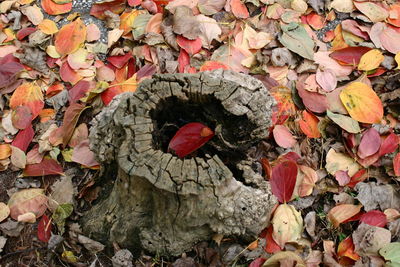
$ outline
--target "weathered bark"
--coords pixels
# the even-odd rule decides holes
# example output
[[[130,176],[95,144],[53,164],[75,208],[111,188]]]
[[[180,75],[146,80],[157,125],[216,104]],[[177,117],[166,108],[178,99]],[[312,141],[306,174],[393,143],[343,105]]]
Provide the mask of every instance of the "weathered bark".
[[[91,147],[104,167],[116,166],[117,178],[110,194],[94,207],[85,215],[82,223],[84,231],[92,237],[103,242],[115,242],[134,251],[142,247],[150,251],[162,254],[177,255],[190,249],[196,242],[210,238],[213,234],[234,235],[246,238],[253,238],[268,225],[271,211],[277,201],[270,191],[269,183],[251,168],[252,160],[247,158],[246,150],[260,140],[268,136],[272,106],[274,102],[261,82],[248,76],[228,71],[217,71],[195,74],[173,74],[158,75],[141,83],[137,91],[117,96],[108,107],[95,118],[90,136]],[[172,134],[185,123],[195,121],[202,122],[215,130],[216,136],[194,156],[181,159],[166,151],[166,147]]]

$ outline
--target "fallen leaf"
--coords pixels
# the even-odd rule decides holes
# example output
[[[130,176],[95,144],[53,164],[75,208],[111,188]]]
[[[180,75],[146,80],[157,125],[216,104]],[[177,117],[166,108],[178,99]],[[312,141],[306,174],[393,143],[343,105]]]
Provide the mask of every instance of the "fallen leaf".
[[[44,158],[40,163],[36,164],[32,164],[26,165],[26,166],[23,172],[23,176],[27,177],[28,176],[40,176],[38,177],[49,175],[56,175],[63,174],[63,169],[59,163],[53,159],[50,159]]]
[[[338,11],[339,12],[347,13],[351,13],[355,8],[353,4],[353,0],[334,0],[330,3],[330,7]]]
[[[31,212],[35,214],[36,218],[38,218],[43,215],[47,208],[47,198],[44,194],[44,189],[31,188],[33,189],[27,189],[21,190],[11,195],[9,202],[8,200],[8,205],[10,209],[10,215],[12,219],[17,220],[18,216],[26,213]]]
[[[332,174],[330,175],[335,175],[336,172],[340,170],[343,171],[347,171],[349,175],[349,176],[353,176],[360,168],[360,166],[355,160],[351,158],[346,154],[336,152],[332,147],[328,152],[326,156],[326,165],[325,167],[328,173]]]
[[[377,130],[373,128],[371,128],[364,132],[364,133],[361,139],[357,154],[359,157],[363,159],[374,154],[379,151],[379,150],[381,143],[381,139],[379,134]]]
[[[305,135],[309,138],[317,138],[321,137],[320,130],[319,132],[318,126],[319,120],[317,117],[310,113],[305,110],[302,113],[302,118],[299,122],[300,129],[302,130]]]
[[[379,250],[389,244],[391,240],[391,232],[385,228],[373,226],[362,223],[358,226],[357,230],[353,232],[352,236],[355,247],[355,251],[361,256],[378,256]]]
[[[17,147],[11,146],[12,151],[11,158],[11,163],[16,167],[22,169],[24,169],[26,165],[26,157],[25,153],[21,149]]]
[[[62,203],[73,204],[74,198],[74,194],[75,190],[72,182],[72,178],[69,176],[63,176],[53,184],[51,188],[52,189],[48,199],[49,201],[49,208],[53,213],[57,208],[60,203]]]
[[[178,45],[183,49],[190,55],[192,55],[196,54],[201,51],[202,46],[202,42],[200,38],[198,38],[194,40],[190,40],[182,36],[178,35],[176,39]]]
[[[264,267],[289,266],[294,266],[299,267],[306,266],[303,260],[300,256],[295,253],[291,251],[281,251],[276,253],[267,259],[262,266]]]
[[[364,47],[360,46],[362,47],[348,47],[336,50],[329,54],[330,57],[336,60],[340,63],[345,65],[358,66],[362,56],[366,53],[372,50],[368,47]]]
[[[211,42],[212,44],[213,40],[219,40],[219,36],[220,36],[222,32],[221,28],[216,20],[212,18],[200,14],[195,17],[198,23],[200,32],[199,36],[202,41],[203,48],[204,47],[208,49],[212,48]]]
[[[344,171],[340,170],[335,173],[335,178],[338,182],[340,186],[344,186],[348,184],[350,182],[351,178],[348,174],[347,171]]]
[[[101,93],[101,97],[105,105],[108,105],[115,96],[122,93],[127,92],[135,92],[137,88],[138,83],[135,75],[123,82],[118,84],[112,84],[108,89]]]
[[[310,37],[304,27],[297,23],[291,22],[290,24],[282,26],[283,34],[279,37],[279,41],[286,47],[293,52],[298,54],[303,57],[307,59],[313,60],[314,54],[314,41]]]
[[[0,222],[4,221],[10,214],[10,208],[5,203],[1,202],[0,203]]]
[[[48,19],[44,19],[38,26],[38,29],[42,31],[44,33],[50,35],[54,34],[58,32],[58,28],[56,23],[53,21]]]
[[[327,216],[329,220],[333,225],[334,227],[338,227],[341,223],[347,220],[355,215],[360,212],[362,205],[345,204],[341,204],[336,206],[330,210]]]
[[[240,0],[227,0],[230,1],[230,5],[232,13],[238,18],[245,19],[249,17],[249,12],[245,4]]]
[[[389,17],[387,18],[387,22],[392,25],[398,27],[400,27],[400,4],[394,4],[390,6],[389,13]]]
[[[273,235],[273,228],[271,224],[267,229],[266,237],[266,245],[264,250],[268,253],[272,254],[274,253],[282,250],[280,246],[277,244],[273,238],[272,233]]]
[[[36,118],[44,107],[43,94],[40,87],[34,82],[30,83],[24,83],[17,88],[14,92],[10,99],[10,107],[15,110],[19,106],[21,105],[29,107],[32,113],[32,120]]]
[[[0,160],[1,160],[7,159],[11,154],[11,150],[12,152],[10,145],[8,144],[0,144]]]
[[[14,139],[11,145],[14,147],[18,147],[20,149],[24,152],[26,152],[28,147],[33,139],[33,138],[35,134],[31,124],[29,124],[29,126],[25,128],[27,129],[21,130],[19,131],[17,135]]]
[[[87,139],[81,142],[76,146],[75,147],[72,156],[72,161],[83,165],[89,167],[91,167],[99,165],[95,158],[95,154],[90,150],[89,145],[89,140]]]
[[[18,129],[22,130],[26,128],[30,125],[32,120],[32,115],[31,110],[28,106],[24,106],[20,105],[22,106],[17,106],[15,110],[12,113],[12,122],[14,127]]]
[[[79,49],[82,43],[83,44],[86,39],[86,33],[87,33],[85,24],[79,18],[74,21],[62,27],[55,37],[55,42],[54,40],[55,47],[57,51],[60,55],[67,55],[72,53]]]
[[[351,259],[355,261],[356,261],[361,258],[360,257],[355,251],[355,246],[353,242],[353,240],[351,236],[348,236],[348,237],[341,241],[338,246],[337,255],[339,258],[346,257]]]
[[[21,7],[21,11],[28,19],[32,24],[36,26],[40,24],[43,20],[44,18],[43,14],[38,6],[34,5],[30,6],[25,6]]]
[[[385,227],[387,223],[387,219],[385,214],[382,212],[378,210],[371,210],[366,213],[363,214],[360,219],[360,223],[364,223],[370,225],[380,227]]]
[[[289,160],[286,160],[281,162],[277,165],[273,167],[271,176],[270,181],[272,193],[275,195],[280,203],[285,203],[289,201],[292,197],[296,182],[298,172],[298,168],[297,164],[293,161]]]
[[[195,122],[193,123],[189,123],[183,126],[179,129],[171,140],[168,146],[168,151],[173,151],[179,158],[183,158],[188,155],[195,151],[201,147],[206,143],[214,136],[214,132],[206,126],[200,123]]]
[[[91,4],[90,15],[102,20],[106,18],[104,12],[108,10],[112,12],[112,13],[119,14],[123,12],[125,10],[126,6],[126,1],[124,0],[107,0],[109,1],[104,1]]]
[[[366,16],[373,22],[377,22],[384,21],[389,15],[386,9],[372,2],[360,2],[354,1],[354,4],[357,9]]]
[[[344,115],[338,114],[333,113],[328,110],[327,111],[327,116],[334,122],[341,127],[341,128],[350,133],[359,133],[361,130],[358,122],[350,117]]]
[[[393,242],[386,245],[382,248],[379,250],[379,254],[387,261],[389,261],[393,264],[389,265],[393,267],[400,264],[400,252],[399,254],[400,248],[400,242]]]
[[[223,63],[216,61],[205,61],[201,67],[200,66],[200,71],[209,71],[217,69],[223,69],[228,70],[229,68],[228,66]]]
[[[97,25],[93,23],[87,25],[86,29],[87,29],[86,41],[89,42],[91,42],[99,40],[101,36],[101,32]]]
[[[205,15],[212,15],[217,13],[222,10],[226,2],[226,0],[199,0],[198,4],[198,8],[201,13]]]
[[[298,190],[298,196],[303,197],[311,195],[315,186],[315,184],[318,180],[318,176],[315,170],[307,166],[303,165],[299,165],[299,169],[300,171],[299,173],[301,177],[301,181]],[[298,178],[296,179],[299,179],[299,175]]]
[[[38,224],[38,230],[37,235],[39,240],[46,243],[50,240],[51,235],[52,225],[50,219],[44,214]]]
[[[383,116],[383,106],[381,101],[372,88],[364,83],[358,82],[353,82],[340,92],[340,97],[341,101],[352,118],[360,122],[369,123],[379,123]]]
[[[276,209],[273,216],[272,223],[273,227],[273,231],[272,236],[276,243],[283,249],[287,242],[295,242],[301,237],[301,233],[303,229],[303,220],[301,216],[301,213],[296,210],[294,206],[286,204],[280,204]]]
[[[275,141],[280,147],[287,148],[293,147],[297,142],[292,135],[287,127],[283,125],[276,125],[273,130],[273,134]]]
[[[41,3],[43,9],[47,14],[52,15],[58,15],[67,13],[71,11],[72,9],[72,2],[64,4],[57,4],[51,0],[42,0]]]
[[[382,53],[382,52],[377,49],[372,49],[374,50],[371,50],[362,55],[358,66],[358,70],[369,71],[373,70],[379,67],[380,64],[384,61],[384,57]]]
[[[318,68],[316,74],[316,81],[321,87],[324,91],[329,92],[334,91],[332,90],[336,89],[337,83],[337,79],[335,74],[333,70],[329,69],[325,70],[320,70],[322,69]]]
[[[68,203],[62,203],[64,204],[59,204],[53,214],[52,217],[53,220],[57,225],[58,230],[63,234],[64,232],[65,224],[65,220],[72,214],[73,210],[73,205]]]
[[[6,62],[8,63],[1,64],[0,67],[0,88],[6,87],[11,85],[12,84],[17,81],[17,76],[24,68],[25,67],[21,64],[16,62]]]
[[[380,41],[383,47],[388,51],[393,54],[396,54],[400,52],[400,46],[398,45],[400,41],[400,33],[389,27],[385,27],[387,28],[384,28],[379,37],[380,37]]]
[[[393,160],[393,167],[395,176],[400,176],[400,153],[397,153]]]

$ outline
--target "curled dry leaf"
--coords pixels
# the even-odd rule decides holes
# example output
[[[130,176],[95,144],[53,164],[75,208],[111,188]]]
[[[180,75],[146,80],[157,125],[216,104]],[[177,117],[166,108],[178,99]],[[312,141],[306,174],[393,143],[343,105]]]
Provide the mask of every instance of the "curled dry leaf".
[[[329,211],[328,216],[329,221],[332,223],[334,227],[338,227],[341,223],[349,219],[360,212],[362,205],[345,204],[341,204],[336,206]]]
[[[273,232],[272,234],[273,238],[278,245],[279,245],[282,249],[287,242],[295,242],[301,237],[301,233],[303,229],[303,220],[301,216],[301,213],[296,210],[294,206],[286,204],[282,204],[277,207],[274,213],[272,221],[273,228]]]
[[[17,220],[20,215],[30,212],[34,213],[37,218],[43,215],[47,208],[47,198],[44,194],[44,189],[31,188],[33,189],[25,189],[17,192],[12,195],[9,200],[8,205],[10,209],[10,215],[12,219]]]

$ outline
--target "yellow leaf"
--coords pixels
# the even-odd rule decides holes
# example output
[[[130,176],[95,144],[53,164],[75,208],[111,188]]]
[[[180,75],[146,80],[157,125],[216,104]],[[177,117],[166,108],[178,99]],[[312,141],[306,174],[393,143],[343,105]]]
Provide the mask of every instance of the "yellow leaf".
[[[335,226],[333,227],[338,227],[341,223],[349,219],[360,212],[362,205],[345,204],[341,204],[336,206],[329,211],[328,216],[329,221]]]
[[[11,154],[11,148],[9,144],[0,144],[0,160],[2,160],[8,158]]]
[[[395,55],[395,60],[397,64],[398,65],[396,69],[400,69],[400,52]]]
[[[54,34],[58,32],[58,28],[55,22],[51,20],[47,19],[44,19],[38,26],[39,30],[40,30],[44,33],[50,35]]]
[[[336,152],[332,147],[328,152],[326,156],[326,164],[325,168],[328,173],[334,176],[337,171],[347,171],[349,176],[353,176],[361,167],[360,166],[354,159],[350,157],[347,154]]]
[[[285,243],[289,242],[293,242],[297,240],[301,237],[301,234],[303,226],[303,220],[301,216],[301,213],[296,210],[294,206],[286,204],[280,204],[274,213],[274,216],[272,220],[273,230],[272,236],[276,243],[282,248],[284,247]]]
[[[10,214],[10,210],[8,206],[5,203],[1,202],[0,203],[0,222],[1,222],[6,219],[9,215]]]
[[[358,70],[367,71],[373,70],[379,67],[379,65],[383,62],[384,58],[383,54],[378,50],[376,49],[372,49],[366,53],[361,57],[360,62],[358,66]]]
[[[343,90],[340,94],[340,98],[343,104],[350,115],[354,119],[360,122],[367,123],[379,123],[383,116],[383,107],[382,103],[380,99],[377,95],[372,88],[364,83],[358,82],[353,82]]]

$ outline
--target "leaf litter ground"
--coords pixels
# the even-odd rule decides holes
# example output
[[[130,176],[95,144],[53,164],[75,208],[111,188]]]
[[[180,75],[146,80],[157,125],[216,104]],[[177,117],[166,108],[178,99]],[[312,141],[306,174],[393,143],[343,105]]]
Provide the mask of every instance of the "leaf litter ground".
[[[165,259],[144,254],[133,264],[140,266],[170,264],[174,266],[265,266],[286,265],[369,266],[400,265],[400,195],[399,191],[400,161],[399,145],[400,51],[400,6],[396,1],[316,0],[193,0],[158,1],[146,0],[80,1],[76,0],[5,0],[0,3],[0,88],[2,95],[0,105],[2,113],[0,155],[0,205],[0,247],[2,264],[17,263],[23,266],[107,266],[122,260],[132,261],[130,253],[116,244],[113,251],[105,251],[103,245],[82,235],[77,222],[82,213],[108,188],[107,184],[96,183],[99,167],[88,143],[89,122],[115,95],[136,90],[138,83],[156,73],[192,73],[220,68],[247,73],[261,80],[277,101],[270,137],[249,150],[260,162],[255,168],[271,182],[272,190],[281,203],[276,209],[271,225],[249,244],[231,237],[215,236],[211,242],[203,242],[179,259]]]

